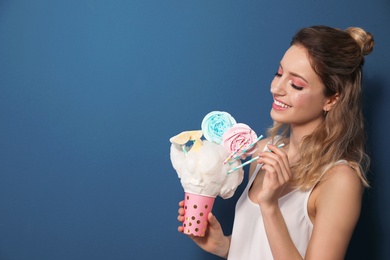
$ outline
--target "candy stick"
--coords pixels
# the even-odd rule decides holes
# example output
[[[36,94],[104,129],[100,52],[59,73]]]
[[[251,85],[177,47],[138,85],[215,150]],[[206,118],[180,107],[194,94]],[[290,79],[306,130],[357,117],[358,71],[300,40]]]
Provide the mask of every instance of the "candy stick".
[[[248,146],[247,148],[242,151],[241,152],[238,156],[234,157],[234,161],[235,160],[239,158],[244,154],[250,149],[258,142],[263,138],[263,135],[260,135],[254,142],[249,145]]]
[[[257,156],[240,165],[228,171],[228,174],[230,174],[230,173],[239,169],[247,165],[248,164],[249,164],[254,161],[260,158],[261,157]]]
[[[252,143],[244,150],[243,149],[243,153],[244,153],[254,146],[257,142],[259,142],[263,137],[263,135],[261,135]]]
[[[284,146],[286,144],[282,143],[276,147],[280,148]],[[273,152],[272,151],[268,149],[267,151],[269,152]]]
[[[237,153],[244,145],[248,143],[248,139],[240,145],[234,152],[229,155],[229,157],[224,160],[223,164],[226,164],[236,153],[237,155]]]
[[[186,157],[187,155],[187,153],[186,146],[184,145],[181,146],[183,151],[185,155]]]
[[[230,174],[230,173],[239,169],[247,165],[260,158],[260,156],[257,156],[240,165],[228,171],[228,174]],[[279,145],[278,144],[278,148],[280,148],[284,146],[284,143],[283,143]],[[268,152],[271,152],[271,150],[268,150]]]

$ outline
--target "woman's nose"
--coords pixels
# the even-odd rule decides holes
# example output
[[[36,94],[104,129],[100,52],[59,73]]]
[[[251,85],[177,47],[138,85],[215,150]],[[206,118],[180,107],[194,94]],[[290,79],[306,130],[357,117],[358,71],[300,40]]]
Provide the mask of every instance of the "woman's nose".
[[[271,89],[270,89],[272,94],[283,95],[284,95],[286,90],[285,88],[286,82],[287,81],[282,78],[276,78],[272,81],[271,85]]]

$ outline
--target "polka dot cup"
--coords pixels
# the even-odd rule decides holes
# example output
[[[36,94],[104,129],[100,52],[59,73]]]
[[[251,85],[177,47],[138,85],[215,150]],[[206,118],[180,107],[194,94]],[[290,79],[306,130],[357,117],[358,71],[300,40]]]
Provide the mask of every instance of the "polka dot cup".
[[[209,213],[212,209],[215,199],[214,197],[209,197],[207,196],[194,194],[186,192],[185,195],[185,204],[184,202],[185,216],[184,214],[185,219],[183,223],[184,231],[185,234],[203,237],[206,231],[208,223],[207,217]]]

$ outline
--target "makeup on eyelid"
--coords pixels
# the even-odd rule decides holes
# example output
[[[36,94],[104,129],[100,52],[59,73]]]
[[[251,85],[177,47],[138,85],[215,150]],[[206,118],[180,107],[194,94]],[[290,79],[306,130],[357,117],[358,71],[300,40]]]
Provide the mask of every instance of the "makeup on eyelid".
[[[303,86],[299,83],[294,83],[293,80],[289,79],[291,80],[288,80],[288,82],[294,89],[298,90],[302,90],[303,88]]]
[[[288,81],[289,85],[291,85],[294,89],[299,90],[301,90],[308,84],[306,80],[298,74],[291,72],[289,76],[290,79]],[[279,78],[283,76],[283,70],[281,66],[279,66],[279,67],[276,73],[275,72],[275,77],[279,77]]]

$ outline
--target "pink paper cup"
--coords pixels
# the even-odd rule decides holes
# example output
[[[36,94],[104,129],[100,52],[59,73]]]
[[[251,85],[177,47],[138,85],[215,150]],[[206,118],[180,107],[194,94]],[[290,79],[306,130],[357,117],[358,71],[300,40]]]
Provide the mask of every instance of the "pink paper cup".
[[[183,232],[188,235],[191,235],[203,237],[206,231],[208,223],[208,220],[207,220],[209,212],[211,212],[215,199],[216,198],[212,197],[185,192],[185,198],[184,202],[185,216],[184,214],[185,219],[183,223],[184,230]]]

